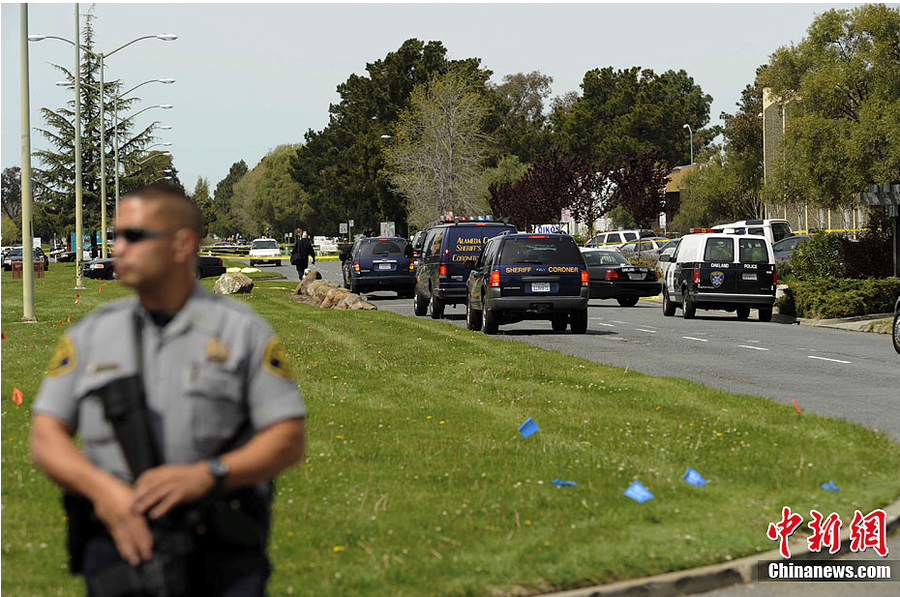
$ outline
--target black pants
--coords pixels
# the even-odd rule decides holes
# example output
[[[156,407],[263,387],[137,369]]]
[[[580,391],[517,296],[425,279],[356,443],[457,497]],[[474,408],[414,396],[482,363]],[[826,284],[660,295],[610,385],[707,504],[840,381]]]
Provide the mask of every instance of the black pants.
[[[271,571],[268,560],[264,554],[250,557],[232,552],[213,553],[207,550],[202,553],[192,556],[189,568],[191,572],[191,595],[214,597],[266,597],[265,587]],[[106,536],[98,536],[89,540],[85,551],[83,572],[87,586],[86,597],[95,597],[90,589],[90,579],[108,567],[123,561],[110,537]]]
[[[305,271],[308,267],[309,262],[308,259],[298,261],[296,267],[299,279],[303,280],[302,279]]]

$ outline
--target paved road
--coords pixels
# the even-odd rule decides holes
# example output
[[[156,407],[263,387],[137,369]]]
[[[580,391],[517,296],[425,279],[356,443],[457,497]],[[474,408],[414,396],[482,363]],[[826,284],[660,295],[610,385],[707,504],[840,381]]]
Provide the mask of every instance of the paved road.
[[[883,429],[900,441],[900,360],[887,335],[874,334],[754,321],[737,321],[733,314],[699,311],[696,320],[664,317],[658,301],[643,301],[633,308],[623,308],[613,301],[590,302],[588,334],[554,333],[549,322],[526,322],[502,327],[498,338],[521,341],[603,363],[657,375],[683,377],[726,390],[768,397],[790,405],[793,395],[803,409],[827,415],[848,418],[874,429]],[[864,594],[879,597],[900,595],[900,583],[771,583],[736,586],[709,593],[713,597],[747,597],[759,595],[778,597],[823,597]],[[411,299],[398,299],[394,292],[375,292],[366,296],[381,309],[414,317]],[[339,262],[320,262],[317,267],[326,280],[341,283]],[[447,307],[445,321],[464,327],[465,307]],[[895,535],[889,542],[891,560],[900,555],[900,536]],[[298,280],[294,267],[272,268],[291,280]],[[839,559],[878,558],[869,551],[864,556],[849,555]]]

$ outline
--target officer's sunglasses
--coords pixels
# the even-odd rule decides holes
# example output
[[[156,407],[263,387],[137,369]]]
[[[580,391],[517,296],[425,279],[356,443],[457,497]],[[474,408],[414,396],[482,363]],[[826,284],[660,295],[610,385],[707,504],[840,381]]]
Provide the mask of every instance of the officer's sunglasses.
[[[116,229],[113,233],[114,240],[123,239],[130,243],[136,243],[148,239],[156,238],[171,235],[171,232],[165,230],[142,228],[126,228],[124,229]]]

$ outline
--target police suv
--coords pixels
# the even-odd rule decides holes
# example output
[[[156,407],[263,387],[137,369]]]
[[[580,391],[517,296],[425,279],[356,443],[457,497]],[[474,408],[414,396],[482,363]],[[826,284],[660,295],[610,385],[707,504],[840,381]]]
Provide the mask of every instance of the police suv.
[[[584,334],[587,328],[588,317],[589,279],[585,262],[573,238],[565,234],[528,234],[507,232],[490,239],[476,262],[468,266],[471,271],[467,283],[466,320],[468,329],[475,331],[482,330],[487,334],[497,333],[499,324],[512,323],[527,319],[551,320],[553,331],[563,331],[570,324],[573,333]]]
[[[485,243],[502,232],[515,232],[515,226],[499,222],[487,221],[488,216],[482,216],[483,220],[463,218],[450,220],[428,229],[415,271],[414,311],[417,316],[425,316],[430,306],[431,318],[438,319],[442,317],[445,305],[465,303],[466,299],[466,280],[470,271],[465,264],[475,262],[481,253]]]
[[[664,271],[663,296],[663,312],[665,316],[673,316],[677,307],[681,307],[685,319],[694,318],[697,309],[719,309],[737,313],[739,320],[748,318],[752,307],[758,309],[760,321],[771,321],[777,278],[772,247],[766,237],[759,235],[741,235],[703,232],[684,235],[673,254],[665,250],[659,258]]]

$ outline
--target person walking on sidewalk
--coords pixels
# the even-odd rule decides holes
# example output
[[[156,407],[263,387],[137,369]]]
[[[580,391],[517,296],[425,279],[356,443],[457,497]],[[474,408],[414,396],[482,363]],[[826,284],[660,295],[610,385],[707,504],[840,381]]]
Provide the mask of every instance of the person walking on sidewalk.
[[[316,253],[306,231],[302,231],[299,235],[292,250],[291,257],[291,263],[297,267],[298,278],[302,279],[305,271],[309,265],[309,260],[311,257],[313,266],[316,262]]]

